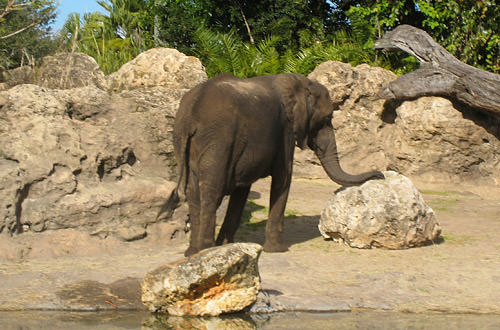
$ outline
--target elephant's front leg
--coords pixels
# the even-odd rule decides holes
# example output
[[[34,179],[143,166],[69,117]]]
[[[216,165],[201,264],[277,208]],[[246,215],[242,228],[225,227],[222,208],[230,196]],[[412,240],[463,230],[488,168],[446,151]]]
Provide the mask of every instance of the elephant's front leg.
[[[291,176],[291,171],[284,170],[282,173],[273,173],[272,180],[270,202],[270,208],[268,220],[266,227],[266,235],[264,247],[264,251],[269,252],[283,252],[288,250],[288,248],[283,242],[282,235],[283,229],[284,213],[290,188]]]

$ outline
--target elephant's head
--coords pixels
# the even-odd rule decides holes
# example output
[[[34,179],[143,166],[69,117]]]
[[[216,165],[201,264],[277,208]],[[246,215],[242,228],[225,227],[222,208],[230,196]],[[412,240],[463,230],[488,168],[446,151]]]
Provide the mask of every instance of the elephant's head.
[[[333,109],[328,90],[322,85],[298,74],[284,74],[277,77],[277,83],[288,120],[292,123],[295,138],[297,145],[302,149],[307,145],[315,152],[329,177],[334,181],[344,186],[358,185],[368,180],[373,179],[384,178],[383,173],[376,171],[367,172],[357,175],[351,175],[343,171],[340,166],[334,131],[332,124],[332,119]]]

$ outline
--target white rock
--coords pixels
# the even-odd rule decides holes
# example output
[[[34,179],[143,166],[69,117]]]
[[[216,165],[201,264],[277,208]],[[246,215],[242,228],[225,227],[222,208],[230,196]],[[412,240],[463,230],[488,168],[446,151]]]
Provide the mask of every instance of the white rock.
[[[385,180],[371,180],[360,186],[347,188],[337,192],[330,200],[321,215],[319,230],[324,237],[343,241],[351,247],[362,248],[382,247],[389,249],[404,249],[423,245],[436,241],[441,233],[441,229],[435,217],[434,211],[426,205],[422,196],[410,180],[402,175],[392,171],[384,172]]]

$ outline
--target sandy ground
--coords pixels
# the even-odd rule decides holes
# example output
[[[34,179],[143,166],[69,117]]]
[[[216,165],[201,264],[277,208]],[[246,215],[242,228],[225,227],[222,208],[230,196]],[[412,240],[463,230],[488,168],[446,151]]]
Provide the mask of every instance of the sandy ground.
[[[443,230],[443,241],[433,245],[405,250],[363,250],[350,248],[342,244],[323,240],[317,228],[319,216],[327,201],[338,187],[326,178],[310,179],[294,178],[287,208],[284,238],[289,247],[289,252],[276,254],[263,253],[259,264],[263,289],[255,310],[270,311],[337,311],[384,310],[400,312],[500,313],[500,187],[448,184],[431,184],[413,180],[435,212]],[[140,299],[140,281],[146,272],[166,263],[179,259],[187,245],[187,238],[180,238],[168,244],[159,235],[129,244],[111,239],[101,240],[71,230],[62,232],[20,236],[12,238],[0,234],[0,310],[50,309],[67,310],[110,310],[143,309]],[[263,243],[270,179],[264,179],[254,184],[237,240]]]

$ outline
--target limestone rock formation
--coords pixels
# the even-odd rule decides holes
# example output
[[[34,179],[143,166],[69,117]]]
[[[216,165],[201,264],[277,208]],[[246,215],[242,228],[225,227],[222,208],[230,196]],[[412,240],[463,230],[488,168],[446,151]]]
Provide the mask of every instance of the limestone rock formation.
[[[426,205],[422,196],[409,179],[392,171],[384,171],[385,180],[375,180],[369,181],[358,187],[350,187],[337,192],[331,199],[321,215],[319,226],[319,230],[324,237],[343,241],[351,247],[362,248],[380,247],[390,249],[404,249],[423,245],[436,241],[441,233],[441,229],[435,217],[434,211]]]
[[[204,250],[188,258],[183,259],[175,263],[162,266],[146,274],[142,286],[142,301],[150,311],[166,313],[177,316],[188,315],[208,315],[215,316],[220,314],[240,311],[256,301],[257,295],[260,289],[260,279],[258,269],[258,259],[262,250],[260,245],[253,243],[235,243]]]
[[[68,89],[93,85],[99,88],[106,88],[106,77],[93,57],[80,53],[60,53],[52,56],[48,56],[44,58],[40,67],[36,69],[36,84],[45,87],[56,89]]]
[[[354,174],[372,169],[382,170],[386,169],[395,170],[405,175],[417,176],[434,181],[455,181],[469,180],[500,184],[500,120],[465,108],[456,109],[451,102],[439,97],[423,97],[416,100],[397,103],[380,99],[378,95],[379,89],[396,79],[395,74],[381,68],[371,67],[365,64],[354,67],[344,63],[330,61],[320,64],[308,77],[325,85],[331,93],[333,107],[339,109],[334,112],[333,119],[341,163],[345,170]],[[295,172],[299,174],[324,175],[315,156],[310,151],[301,151],[296,153]]]
[[[387,70],[365,64],[353,67],[349,64],[333,61],[328,61],[317,66],[313,72],[309,74],[308,78],[315,80],[327,87],[332,99],[332,105],[334,109],[333,120],[341,163],[344,169],[349,172],[356,173],[373,170],[384,170],[388,165],[385,147],[381,142],[380,130],[384,123],[381,119],[384,108],[384,101],[377,97],[378,90],[383,86],[396,78],[394,74]],[[314,160],[316,156],[308,156]]]
[[[35,75],[32,66],[28,65],[27,65],[9,70],[2,72],[0,77],[0,81],[4,81],[0,86],[0,90],[4,90],[19,84],[23,84],[34,83],[35,79]]]
[[[201,81],[206,80],[206,74],[203,67],[198,59],[194,57],[189,57],[174,49],[166,48],[152,48],[140,54],[133,60],[123,65],[117,72],[113,73],[108,77],[110,89],[115,90],[133,89],[153,87],[166,87],[170,89],[189,89],[195,86]]]
[[[157,213],[174,186],[172,182],[175,164],[172,153],[172,126],[179,101],[189,85],[178,85],[179,88],[152,87],[113,93],[98,88],[99,83],[68,89],[54,89],[33,85],[18,85],[0,93],[0,174],[0,232],[17,233],[27,231],[37,232],[56,229],[77,228],[100,237],[112,235],[125,240],[134,240],[144,237],[153,227]],[[199,71],[201,65],[199,61],[191,67],[197,80],[191,80],[190,84],[194,85],[205,80],[207,75]],[[175,226],[169,226],[172,236],[178,231],[183,231],[185,226],[181,221]],[[78,75],[73,77],[70,69],[68,84],[80,80]],[[189,64],[185,64],[182,75],[190,70]],[[185,77],[177,78],[173,72],[171,79],[182,81]]]
[[[500,183],[500,140],[496,137],[500,135],[500,126],[495,125],[496,119],[479,116],[475,113],[457,111],[449,100],[438,97],[422,97],[416,100],[404,102],[395,110],[396,117],[388,132],[386,141],[388,162],[391,169],[405,174],[418,176],[428,180],[451,181],[461,178],[483,183]]]

